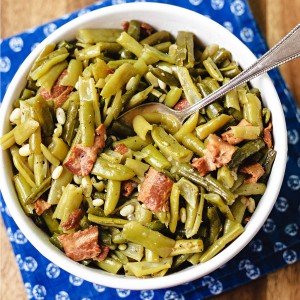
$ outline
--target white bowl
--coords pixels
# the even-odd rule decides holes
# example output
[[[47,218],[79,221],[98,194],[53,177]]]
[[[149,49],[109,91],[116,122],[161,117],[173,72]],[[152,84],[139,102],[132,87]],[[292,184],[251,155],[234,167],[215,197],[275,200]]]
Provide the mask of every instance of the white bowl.
[[[260,89],[264,105],[272,111],[273,125],[274,147],[277,154],[268,183],[267,188],[243,234],[217,255],[205,263],[190,267],[170,275],[160,278],[139,279],[117,275],[112,275],[99,269],[93,269],[82,265],[72,260],[50,243],[47,235],[38,228],[24,213],[18,201],[12,180],[13,173],[11,160],[9,156],[9,151],[0,151],[0,187],[7,206],[14,220],[27,238],[40,253],[63,269],[88,281],[102,285],[115,288],[139,290],[165,288],[189,282],[210,273],[226,263],[245,247],[263,225],[269,214],[277,198],[282,182],[286,165],[287,151],[287,137],[285,121],[280,101],[273,85],[268,75],[264,75],[250,82],[256,87]],[[138,19],[153,25],[156,29],[166,29],[175,35],[180,30],[192,31],[205,44],[217,43],[231,51],[235,60],[244,68],[252,64],[256,59],[252,52],[239,40],[226,29],[208,18],[191,11],[170,5],[150,3],[132,3],[103,8],[83,15],[61,27],[48,37],[31,53],[20,67],[8,88],[1,107],[0,124],[0,137],[10,129],[9,118],[13,102],[19,95],[26,82],[26,77],[33,62],[45,45],[65,39],[70,40],[74,38],[77,30],[81,28],[113,27],[118,29],[125,20]]]

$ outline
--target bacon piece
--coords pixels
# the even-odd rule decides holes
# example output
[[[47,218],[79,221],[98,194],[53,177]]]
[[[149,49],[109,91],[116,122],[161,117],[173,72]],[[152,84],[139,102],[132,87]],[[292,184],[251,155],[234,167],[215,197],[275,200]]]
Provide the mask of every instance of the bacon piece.
[[[174,107],[175,110],[183,110],[189,107],[190,105],[187,99],[185,98],[180,100],[179,100],[177,104]]]
[[[269,149],[273,147],[272,134],[271,135],[272,129],[272,122],[269,122],[268,126],[265,129],[264,127],[263,134],[263,139]]]
[[[101,249],[101,251],[100,255],[96,256],[98,257],[93,258],[93,260],[100,262],[105,260],[108,255],[110,248],[108,246],[104,245],[100,245]]]
[[[210,134],[208,138],[208,142],[205,150],[204,151],[204,156],[200,158],[193,160],[192,165],[194,167],[197,169],[201,176],[203,176],[210,172],[215,170],[220,167],[226,165],[231,159],[233,154],[236,150],[236,148],[228,143],[223,141],[221,138],[214,134]]]
[[[34,206],[35,210],[38,216],[42,215],[44,211],[48,210],[51,206],[51,204],[46,201],[42,200],[43,199],[38,199],[34,204]]]
[[[129,150],[127,146],[124,144],[118,144],[115,148],[114,150],[119,153],[123,155],[124,154]]]
[[[78,231],[74,233],[66,234],[61,235],[57,237],[61,243],[67,256],[75,261],[80,261],[86,259],[93,259],[99,256],[101,252],[101,248],[98,243],[98,236],[99,234],[97,226],[92,226],[82,231]]]
[[[251,176],[250,177],[245,179],[245,182],[248,183],[256,183],[260,177],[264,175],[265,172],[263,167],[259,163],[255,163],[244,167],[240,169],[240,173],[241,172]]]
[[[71,212],[67,220],[61,225],[63,229],[67,231],[68,230],[77,228],[79,225],[79,223],[84,214],[83,210],[80,208],[77,209]]]
[[[138,200],[144,203],[146,207],[154,212],[169,211],[169,198],[173,184],[174,182],[168,177],[162,173],[158,172],[154,168],[150,167],[150,168],[146,175],[145,179],[141,185],[138,197]]]
[[[40,89],[40,93],[42,97],[46,100],[48,100],[53,99],[55,107],[56,108],[61,107],[66,101],[69,97],[74,87],[70,86],[66,86],[60,85],[60,83],[62,79],[67,73],[67,69],[65,69],[60,75],[55,83],[52,88],[50,92],[43,88]]]
[[[234,145],[238,144],[244,140],[241,138],[235,138],[233,134],[233,130],[231,129],[221,134],[223,140],[227,142],[232,145]],[[239,122],[238,126],[252,126],[252,124],[246,120],[244,119],[243,119]]]
[[[133,190],[137,187],[137,183],[131,180],[125,180],[127,181],[123,181],[121,187],[121,194],[126,197],[128,197],[132,194]]]
[[[72,173],[80,176],[84,176],[88,175],[91,171],[96,160],[98,153],[102,151],[105,145],[106,135],[106,130],[104,125],[100,124],[98,128],[95,131],[96,135],[95,136],[94,145],[90,147],[83,146],[82,144],[77,144],[72,147],[70,157],[64,162],[64,166],[69,169]]]

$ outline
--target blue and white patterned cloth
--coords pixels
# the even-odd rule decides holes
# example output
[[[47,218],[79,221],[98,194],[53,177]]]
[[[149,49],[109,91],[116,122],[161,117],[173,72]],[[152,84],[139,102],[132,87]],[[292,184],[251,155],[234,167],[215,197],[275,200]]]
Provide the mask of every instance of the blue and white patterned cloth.
[[[0,194],[0,210],[22,275],[29,299],[52,299],[59,300],[78,299],[82,300],[95,299],[139,299],[144,300],[167,299],[202,299],[218,294],[255,279],[286,265],[296,262],[300,257],[300,237],[299,233],[300,219],[300,146],[299,136],[300,132],[300,112],[282,78],[278,71],[274,70],[270,74],[281,100],[287,123],[289,149],[287,167],[283,185],[274,209],[260,231],[246,248],[238,255],[224,266],[209,275],[190,283],[169,289],[140,291],[122,290],[109,288],[87,282],[64,271],[43,257],[26,239],[11,217]],[[184,7],[208,16],[228,29],[239,38],[258,56],[267,50],[266,44],[257,26],[246,0],[191,0],[157,1],[135,1],[113,0],[111,1],[99,1],[94,4],[49,23],[1,41],[0,73],[1,77],[1,101],[8,85],[20,64],[36,45],[57,28],[72,19],[87,12],[106,6],[129,2],[161,2]]]

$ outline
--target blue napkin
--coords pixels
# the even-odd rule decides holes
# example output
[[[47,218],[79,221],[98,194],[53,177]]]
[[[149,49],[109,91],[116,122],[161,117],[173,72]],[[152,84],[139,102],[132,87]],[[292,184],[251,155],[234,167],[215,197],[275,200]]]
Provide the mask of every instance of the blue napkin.
[[[187,284],[167,289],[157,290],[137,291],[114,289],[87,282],[64,271],[43,257],[26,239],[11,217],[1,196],[0,199],[0,209],[24,282],[29,299],[54,299],[58,300],[79,299],[83,300],[94,299],[121,299],[119,298],[150,300],[159,299],[190,299],[202,299],[218,294],[255,279],[286,265],[296,262],[300,257],[300,237],[299,233],[300,219],[300,151],[299,134],[300,113],[292,97],[281,76],[277,70],[273,70],[270,74],[281,100],[287,123],[289,149],[287,167],[283,185],[274,209],[260,231],[246,248],[238,255],[224,266],[207,276]],[[201,0],[145,1],[140,2],[161,2],[184,7],[208,16],[228,29],[239,38],[258,56],[266,51],[267,47],[250,10],[246,0],[215,0],[205,1]],[[58,27],[84,13],[103,7],[128,2],[138,2],[140,1],[111,0],[113,1],[99,1],[89,6],[62,18],[12,37],[1,41],[1,56],[0,61],[1,83],[1,97],[2,99],[8,85],[21,63],[34,47]]]

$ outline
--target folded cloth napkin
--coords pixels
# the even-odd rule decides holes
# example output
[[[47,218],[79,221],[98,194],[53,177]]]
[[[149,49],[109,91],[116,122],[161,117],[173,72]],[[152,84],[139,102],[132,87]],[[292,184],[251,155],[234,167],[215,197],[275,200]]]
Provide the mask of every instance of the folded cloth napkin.
[[[242,252],[221,268],[207,276],[187,284],[167,289],[138,291],[114,289],[87,282],[64,271],[43,257],[26,239],[11,217],[1,196],[0,199],[0,209],[24,282],[29,299],[79,299],[83,300],[103,298],[110,299],[118,299],[122,298],[147,300],[156,299],[202,299],[218,294],[255,279],[286,265],[296,262],[300,257],[300,237],[299,233],[300,219],[300,151],[299,132],[300,114],[290,93],[278,71],[274,69],[270,74],[281,100],[287,123],[289,149],[287,167],[283,185],[278,199],[272,212],[260,231],[246,248]],[[208,1],[198,0],[175,0],[173,1],[142,1],[146,2],[161,2],[184,7],[208,16],[224,26],[239,38],[258,56],[266,51],[267,47],[250,10],[248,3],[244,0],[212,0]],[[1,84],[1,98],[20,64],[35,46],[58,27],[84,13],[106,6],[138,1],[113,0],[96,2],[92,5],[54,21],[1,41],[1,56],[0,60]]]

